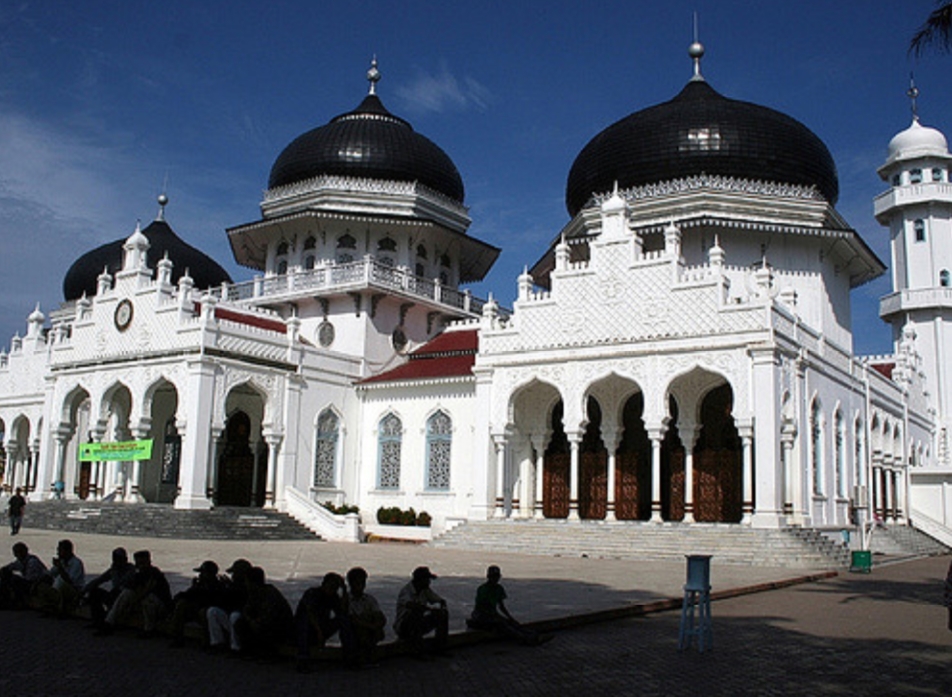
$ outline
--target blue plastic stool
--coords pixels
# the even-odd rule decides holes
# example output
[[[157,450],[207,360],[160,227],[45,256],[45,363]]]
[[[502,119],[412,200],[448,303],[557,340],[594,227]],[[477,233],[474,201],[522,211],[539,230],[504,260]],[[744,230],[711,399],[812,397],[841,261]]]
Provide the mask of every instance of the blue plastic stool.
[[[685,584],[679,633],[679,652],[691,646],[693,638],[697,637],[697,648],[700,653],[713,646],[713,638],[710,604],[710,555],[688,555],[687,560],[687,579]]]

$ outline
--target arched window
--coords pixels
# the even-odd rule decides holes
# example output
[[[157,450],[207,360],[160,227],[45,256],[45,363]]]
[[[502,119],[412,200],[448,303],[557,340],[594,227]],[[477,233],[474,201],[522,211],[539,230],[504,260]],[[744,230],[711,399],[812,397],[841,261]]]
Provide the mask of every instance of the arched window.
[[[845,422],[839,409],[834,416],[834,451],[835,473],[835,481],[836,495],[840,498],[846,498],[846,437]]]
[[[428,258],[428,254],[426,249],[424,245],[421,244],[416,247],[416,255],[418,258],[426,260]]]
[[[309,236],[305,241],[303,247],[304,250],[310,250],[316,248],[316,240],[313,236]]]
[[[316,262],[316,258],[314,254],[309,254],[305,256],[304,262],[304,266],[305,270],[311,270],[315,268]]]
[[[915,168],[910,170],[910,184],[916,184],[921,183],[922,179],[922,170],[919,168]]]
[[[913,224],[915,242],[924,242],[926,238],[925,225],[923,219],[916,219]]]
[[[939,276],[940,286],[945,287],[949,287],[952,282],[952,278],[948,269],[942,269]]]
[[[450,490],[450,474],[452,431],[452,419],[442,411],[438,411],[427,420],[426,432],[427,464],[427,477],[426,488],[433,490]]]
[[[932,181],[939,182],[943,181],[944,176],[943,172],[945,171],[941,167],[936,167],[932,169]]]
[[[397,244],[395,240],[390,237],[385,237],[379,241],[377,247],[378,251],[389,252],[395,252],[397,249]]]
[[[288,261],[287,257],[289,252],[289,244],[285,241],[281,241],[276,248],[275,263],[275,272],[280,275],[285,275],[288,270]]]
[[[353,236],[348,233],[338,238],[337,245],[338,249],[356,249],[356,240]]]
[[[811,406],[810,419],[811,464],[813,472],[813,493],[820,496],[823,492],[823,437],[822,418],[819,401],[815,399]]]
[[[898,173],[893,175],[892,180],[892,185],[895,186],[899,186],[901,183],[901,175]]]
[[[378,489],[399,489],[401,472],[402,426],[401,420],[393,414],[388,414],[378,423]]]
[[[276,252],[276,256],[282,256],[287,255],[289,250],[289,246],[286,241],[282,241],[278,246]]]
[[[277,274],[283,275],[287,274],[288,268],[288,261],[285,259],[283,259],[278,262],[277,267]]]
[[[337,484],[337,474],[339,427],[339,420],[336,414],[329,408],[320,413],[317,424],[317,437],[313,483],[316,488],[335,488]]]

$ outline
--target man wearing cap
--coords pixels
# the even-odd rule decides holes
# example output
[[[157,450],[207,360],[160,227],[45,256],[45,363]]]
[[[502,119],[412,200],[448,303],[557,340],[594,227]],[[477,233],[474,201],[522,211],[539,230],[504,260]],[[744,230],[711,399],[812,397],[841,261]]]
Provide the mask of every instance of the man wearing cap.
[[[220,595],[218,601],[207,609],[206,616],[209,638],[209,648],[213,650],[227,650],[230,646],[237,651],[233,630],[233,622],[240,617],[240,610],[246,603],[248,594],[247,577],[253,566],[248,560],[242,558],[235,561],[226,571],[230,576],[230,580],[223,579],[224,590]]]
[[[398,595],[394,628],[399,639],[408,643],[417,654],[423,654],[425,647],[423,638],[432,631],[435,631],[433,650],[438,653],[445,649],[448,635],[448,613],[446,601],[430,588],[431,580],[438,578],[427,567],[421,566],[413,570],[411,581],[402,588]]]
[[[226,580],[220,576],[218,564],[211,560],[206,560],[197,568],[193,570],[199,574],[192,581],[188,589],[179,593],[174,597],[171,624],[172,639],[171,646],[175,648],[184,646],[184,635],[185,625],[190,621],[198,622],[202,626],[203,632],[207,630],[206,615],[208,608],[220,605],[226,592]]]
[[[83,594],[90,609],[93,626],[100,629],[103,625],[107,614],[126,583],[135,572],[135,566],[129,561],[126,549],[122,547],[117,547],[112,551],[110,568],[86,584]]]

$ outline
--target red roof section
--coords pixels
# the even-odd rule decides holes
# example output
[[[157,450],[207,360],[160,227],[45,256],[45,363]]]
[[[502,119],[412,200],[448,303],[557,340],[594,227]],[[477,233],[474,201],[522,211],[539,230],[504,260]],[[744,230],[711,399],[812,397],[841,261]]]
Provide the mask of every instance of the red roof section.
[[[880,373],[888,379],[892,379],[892,374],[896,364],[894,363],[884,363],[880,364],[872,364],[871,367],[875,370]]]
[[[287,334],[287,326],[283,321],[271,319],[259,315],[247,314],[219,307],[215,307],[215,318],[226,320],[249,326],[267,330],[283,334]],[[194,310],[197,315],[201,312],[201,303],[195,301],[194,306]]]
[[[471,375],[478,346],[478,330],[473,330],[446,332],[438,336],[412,353],[407,362],[393,369],[360,381],[358,384],[404,381],[467,376]]]

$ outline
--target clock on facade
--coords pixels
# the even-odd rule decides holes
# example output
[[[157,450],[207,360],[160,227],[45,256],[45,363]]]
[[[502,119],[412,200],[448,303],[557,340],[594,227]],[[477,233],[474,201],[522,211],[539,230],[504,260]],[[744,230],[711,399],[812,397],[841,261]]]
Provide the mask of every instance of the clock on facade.
[[[133,316],[133,307],[132,302],[128,299],[123,299],[117,306],[114,315],[114,321],[116,328],[120,331],[125,331],[131,323]]]

